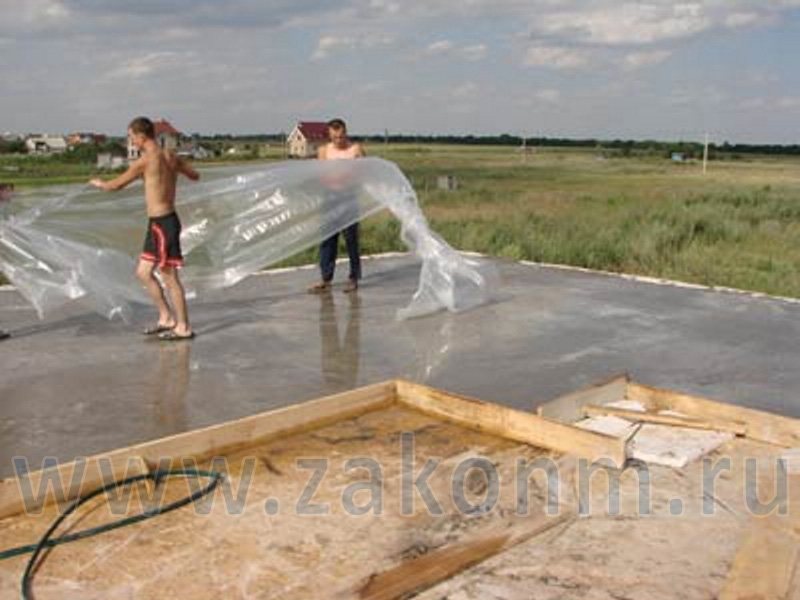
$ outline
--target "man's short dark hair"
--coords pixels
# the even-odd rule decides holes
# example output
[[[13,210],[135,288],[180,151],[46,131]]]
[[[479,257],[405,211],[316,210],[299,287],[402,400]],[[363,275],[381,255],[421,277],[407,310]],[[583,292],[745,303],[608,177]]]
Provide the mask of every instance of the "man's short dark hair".
[[[155,139],[155,131],[153,123],[148,117],[137,117],[131,121],[128,127],[134,134],[143,134],[150,139]]]
[[[327,122],[327,128],[336,131],[346,131],[347,129],[346,124],[343,120],[339,118],[335,118]]]

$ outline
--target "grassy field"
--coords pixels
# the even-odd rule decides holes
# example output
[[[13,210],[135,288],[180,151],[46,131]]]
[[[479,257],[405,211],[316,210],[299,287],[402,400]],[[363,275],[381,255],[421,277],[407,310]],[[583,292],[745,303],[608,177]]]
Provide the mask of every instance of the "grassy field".
[[[368,146],[368,153],[397,162],[417,189],[420,203],[433,228],[457,248],[513,259],[524,259],[662,277],[712,285],[722,285],[800,298],[800,158],[750,158],[711,162],[705,176],[699,163],[675,163],[659,157],[616,157],[593,150],[542,149],[525,156],[509,147],[410,145]],[[398,223],[383,213],[364,222],[362,240],[365,253],[401,250]],[[39,174],[17,180],[18,184],[84,181],[91,169],[81,172]],[[454,175],[460,184],[457,191],[436,190],[436,178],[441,175]],[[285,264],[313,263],[316,253],[308,250]],[[66,165],[77,170],[82,165]],[[9,180],[0,170],[1,180]]]
[[[548,149],[524,157],[511,148],[458,147],[376,148],[371,152],[396,161],[412,180],[432,226],[455,247],[513,259],[532,260],[663,277],[711,285],[722,285],[800,298],[800,158],[713,161],[705,175],[698,163],[676,163],[660,158],[606,158],[594,150],[581,152]],[[365,225],[367,243],[388,249],[392,246],[391,227],[378,222]],[[435,190],[437,175],[455,174],[461,186],[456,192]]]

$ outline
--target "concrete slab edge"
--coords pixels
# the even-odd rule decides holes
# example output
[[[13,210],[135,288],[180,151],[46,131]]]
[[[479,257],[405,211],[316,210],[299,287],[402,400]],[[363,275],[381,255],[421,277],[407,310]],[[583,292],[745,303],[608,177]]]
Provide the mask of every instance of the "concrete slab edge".
[[[757,299],[769,299],[791,304],[800,304],[800,298],[774,295],[724,286],[710,286],[662,278],[592,269],[568,265],[521,260],[523,261],[511,261],[517,264],[529,266],[621,278],[625,280],[656,285],[740,295]],[[264,276],[308,270],[317,268],[316,263],[298,266],[268,269],[256,273],[252,276]],[[362,259],[367,261],[388,258],[395,258],[409,256],[409,252],[388,252],[363,256]],[[481,253],[468,251],[459,251],[462,255],[471,257],[492,259],[498,257],[492,257]],[[0,285],[0,291],[9,291],[15,289],[12,284]],[[337,263],[347,262],[347,258],[338,258]]]

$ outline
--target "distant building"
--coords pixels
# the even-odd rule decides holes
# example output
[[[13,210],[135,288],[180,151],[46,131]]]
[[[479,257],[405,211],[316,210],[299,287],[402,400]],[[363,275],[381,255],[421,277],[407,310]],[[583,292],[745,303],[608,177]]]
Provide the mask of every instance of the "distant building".
[[[454,191],[458,189],[459,185],[458,178],[454,175],[443,175],[437,177],[437,188],[441,190]]]
[[[177,151],[181,134],[173,125],[166,120],[157,120],[153,122],[155,133],[155,139],[161,148],[166,150]],[[134,160],[139,158],[140,152],[133,146],[129,139],[128,146],[128,160]]]
[[[209,159],[213,157],[213,153],[199,144],[191,143],[179,146],[176,152],[177,152],[178,156],[199,160]]]
[[[102,134],[87,133],[81,132],[77,132],[69,135],[66,140],[69,147],[85,144],[91,144],[98,145],[103,144],[107,141],[107,137]]]
[[[311,158],[316,157],[318,148],[328,142],[327,122],[307,122],[299,121],[286,140],[288,156],[294,158]]]
[[[67,148],[66,140],[60,136],[52,136],[46,134],[42,135],[33,135],[26,138],[25,143],[28,152],[32,154],[57,154],[66,152]]]
[[[674,162],[680,163],[685,162],[685,157],[684,153],[680,152],[672,152],[671,155],[671,160]]]

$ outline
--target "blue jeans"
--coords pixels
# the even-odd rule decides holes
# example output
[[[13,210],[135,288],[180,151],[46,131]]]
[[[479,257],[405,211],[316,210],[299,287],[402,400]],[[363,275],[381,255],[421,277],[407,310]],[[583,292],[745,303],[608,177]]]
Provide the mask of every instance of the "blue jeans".
[[[339,231],[322,242],[320,246],[320,268],[323,281],[328,282],[333,280],[335,267],[338,251],[338,243]],[[360,254],[359,247],[359,224],[356,223],[346,228],[342,233],[345,239],[350,265],[350,271],[349,278],[355,281],[359,280],[361,276]]]

